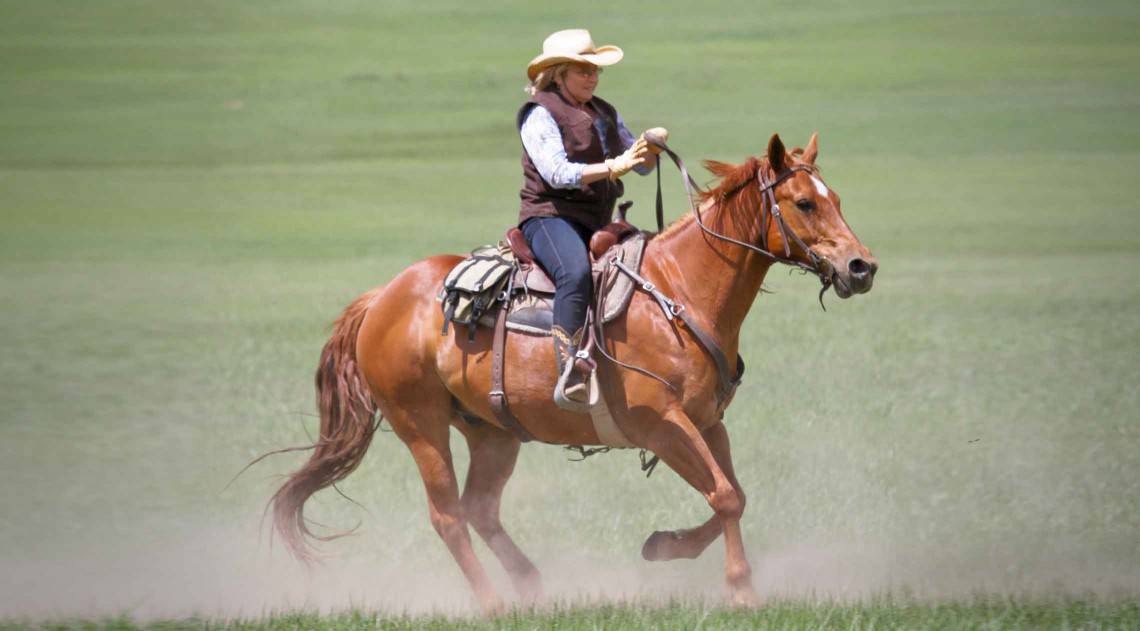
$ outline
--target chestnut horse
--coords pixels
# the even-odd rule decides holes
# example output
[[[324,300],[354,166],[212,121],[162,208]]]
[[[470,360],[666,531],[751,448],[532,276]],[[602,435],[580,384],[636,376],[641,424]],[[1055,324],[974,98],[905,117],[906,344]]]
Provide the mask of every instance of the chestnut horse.
[[[309,530],[302,510],[310,495],[343,479],[359,465],[382,418],[410,450],[425,484],[431,523],[454,557],[485,611],[496,611],[502,604],[473,549],[468,527],[472,525],[505,568],[516,590],[526,601],[542,597],[540,573],[502,527],[499,500],[516,463],[521,442],[494,419],[490,404],[492,330],[481,328],[471,342],[464,330],[441,336],[442,314],[436,297],[444,277],[462,257],[437,255],[413,264],[388,283],[357,298],[335,322],[333,334],[323,350],[316,377],[321,422],[320,437],[309,460],[270,499],[276,530],[297,557],[311,559],[313,551],[306,538],[322,539]],[[706,161],[706,167],[721,180],[714,189],[700,194],[699,208],[648,241],[640,273],[687,311],[716,340],[731,366],[735,365],[741,327],[775,259],[812,269],[843,298],[870,290],[877,264],[840,215],[840,198],[823,183],[816,167],[817,143],[815,134],[805,149],[788,152],[775,134],[764,158],[751,158],[739,166]],[[757,602],[739,526],[746,500],[733,471],[729,440],[716,399],[720,376],[709,355],[680,320],[665,318],[656,300],[638,291],[624,315],[606,326],[606,348],[615,359],[650,370],[673,386],[601,360],[598,380],[617,426],[635,446],[650,450],[705,497],[714,514],[704,524],[685,530],[652,533],[642,548],[643,558],[654,561],[696,557],[723,532],[726,548],[726,581],[731,602],[746,605]],[[600,445],[590,415],[562,411],[550,399],[556,380],[552,347],[547,338],[510,333],[506,353],[506,388],[514,414],[539,442],[566,445]],[[471,465],[460,493],[449,444],[450,428],[458,429],[468,441]]]

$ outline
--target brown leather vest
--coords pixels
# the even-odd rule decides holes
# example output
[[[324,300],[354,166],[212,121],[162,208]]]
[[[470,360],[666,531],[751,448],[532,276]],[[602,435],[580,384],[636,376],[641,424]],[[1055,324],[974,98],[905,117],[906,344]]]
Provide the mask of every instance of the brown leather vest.
[[[595,96],[586,105],[593,115],[572,106],[552,84],[550,89],[538,93],[521,107],[517,115],[517,126],[520,130],[527,115],[536,104],[541,105],[549,111],[560,130],[568,160],[572,162],[594,164],[620,155],[623,151],[618,131],[616,110],[607,101]],[[521,205],[519,224],[532,217],[541,216],[559,216],[574,220],[594,231],[610,223],[616,200],[625,192],[621,181],[611,182],[608,178],[574,189],[554,188],[544,181],[524,148],[522,152],[524,183],[520,191]],[[601,116],[606,122],[606,141],[604,146],[594,125],[594,116]]]

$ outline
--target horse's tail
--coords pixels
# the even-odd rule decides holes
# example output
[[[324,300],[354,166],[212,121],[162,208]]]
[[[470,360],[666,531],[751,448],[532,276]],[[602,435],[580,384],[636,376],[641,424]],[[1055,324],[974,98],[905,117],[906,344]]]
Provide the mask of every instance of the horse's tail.
[[[376,289],[362,295],[349,305],[334,323],[332,335],[323,348],[315,377],[318,407],[321,421],[319,440],[310,447],[313,451],[311,457],[301,468],[289,475],[286,481],[270,500],[266,510],[272,509],[275,529],[294,556],[308,563],[316,557],[308,539],[325,541],[349,534],[352,530],[328,535],[318,535],[310,531],[303,514],[304,503],[315,493],[344,479],[360,464],[380,421],[376,404],[362,378],[356,361],[355,346],[358,333],[368,308],[380,289]]]

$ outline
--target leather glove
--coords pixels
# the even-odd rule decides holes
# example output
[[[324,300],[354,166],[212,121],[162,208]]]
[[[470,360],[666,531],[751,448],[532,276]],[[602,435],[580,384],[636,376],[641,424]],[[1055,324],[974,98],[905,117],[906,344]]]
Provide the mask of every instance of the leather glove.
[[[609,170],[609,180],[614,181],[626,174],[635,167],[644,163],[648,155],[649,149],[647,144],[644,138],[638,138],[630,147],[626,152],[615,158],[609,159],[604,162]]]
[[[640,138],[647,139],[647,146],[649,151],[656,155],[661,153],[662,149],[660,146],[648,141],[650,139],[655,139],[661,142],[667,142],[669,135],[668,130],[662,127],[656,127],[645,131]]]

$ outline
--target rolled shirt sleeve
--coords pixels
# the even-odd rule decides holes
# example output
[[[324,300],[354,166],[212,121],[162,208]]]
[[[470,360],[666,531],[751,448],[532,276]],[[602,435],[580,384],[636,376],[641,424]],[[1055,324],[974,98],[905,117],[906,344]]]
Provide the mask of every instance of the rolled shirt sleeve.
[[[580,187],[582,172],[586,165],[569,161],[566,153],[561,134],[556,123],[548,110],[540,105],[535,105],[528,114],[520,130],[520,134],[524,148],[542,178],[553,188],[575,189]]]
[[[520,134],[524,148],[544,181],[554,188],[574,189],[580,187],[582,172],[586,165],[569,161],[558,126],[547,109],[537,104],[529,112],[520,130]],[[616,122],[623,152],[633,145],[635,138],[626,125],[619,112]],[[641,175],[646,175],[652,172],[653,166],[639,165],[633,170]],[[599,118],[598,131],[604,144],[607,130],[605,125],[600,123]]]

